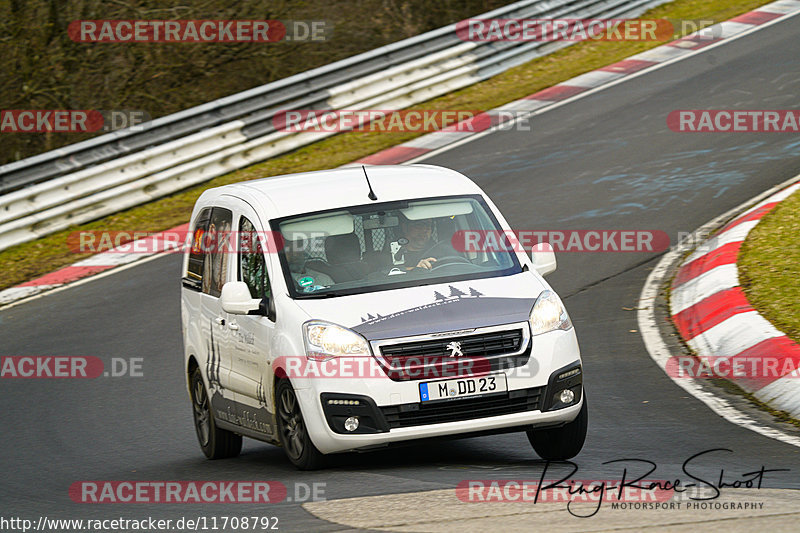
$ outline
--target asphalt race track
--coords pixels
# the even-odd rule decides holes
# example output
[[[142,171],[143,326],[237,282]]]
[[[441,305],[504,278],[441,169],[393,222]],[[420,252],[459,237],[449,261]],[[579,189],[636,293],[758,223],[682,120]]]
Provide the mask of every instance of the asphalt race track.
[[[0,512],[3,516],[85,518],[277,515],[283,531],[335,531],[347,527],[317,518],[294,501],[269,506],[76,504],[67,496],[71,483],[83,480],[275,480],[288,485],[291,499],[296,484],[325,483],[325,497],[335,499],[451,488],[464,479],[539,477],[544,463],[536,457],[523,433],[388,449],[377,453],[336,455],[327,471],[296,472],[279,448],[246,439],[241,458],[207,462],[197,444],[182,370],[179,256],[160,258],[0,311],[0,355],[85,355],[103,358],[143,358],[143,377],[100,378],[92,380],[2,380],[0,430],[5,445],[1,459]],[[800,17],[793,18],[542,114],[529,122],[531,131],[500,131],[431,157],[424,162],[451,167],[473,178],[496,202],[515,230],[609,229],[662,230],[673,239],[800,172],[800,137],[790,133],[673,133],[667,128],[666,115],[675,109],[795,109],[800,88]],[[547,279],[564,298],[576,327],[583,354],[590,423],[586,446],[576,460],[580,479],[619,479],[623,467],[606,461],[625,458],[649,459],[659,466],[652,479],[682,478],[681,464],[692,455],[712,448],[729,448],[731,452],[715,452],[696,464],[696,474],[733,480],[760,468],[789,470],[765,474],[763,487],[800,489],[800,449],[730,424],[674,384],[649,358],[638,330],[635,309],[642,286],[659,254],[635,253],[559,253],[559,270]]]

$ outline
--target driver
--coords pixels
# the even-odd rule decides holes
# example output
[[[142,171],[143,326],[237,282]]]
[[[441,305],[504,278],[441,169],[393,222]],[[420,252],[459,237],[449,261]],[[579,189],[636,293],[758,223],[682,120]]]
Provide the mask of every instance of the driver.
[[[432,248],[436,247],[437,243],[432,237],[433,221],[429,219],[409,220],[402,217],[399,226],[404,237],[397,241],[400,245],[398,249],[393,252],[394,261],[397,266],[401,265],[408,271],[418,268],[431,269],[437,260],[431,252]]]

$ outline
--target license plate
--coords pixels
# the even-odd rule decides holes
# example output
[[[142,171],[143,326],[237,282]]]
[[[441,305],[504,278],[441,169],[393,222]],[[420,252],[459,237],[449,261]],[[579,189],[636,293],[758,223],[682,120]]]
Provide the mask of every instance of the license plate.
[[[491,394],[507,391],[506,374],[493,374],[480,377],[455,379],[443,381],[429,382],[419,384],[420,396],[422,402],[448,399],[453,399]]]

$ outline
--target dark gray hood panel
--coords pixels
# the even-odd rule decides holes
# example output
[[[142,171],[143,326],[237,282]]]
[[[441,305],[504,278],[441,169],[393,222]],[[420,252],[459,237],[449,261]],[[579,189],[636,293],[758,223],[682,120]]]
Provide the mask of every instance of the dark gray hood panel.
[[[396,312],[386,316],[367,314],[361,323],[350,327],[370,341],[483,327],[527,321],[536,299],[519,298],[462,297],[441,300],[428,304]]]

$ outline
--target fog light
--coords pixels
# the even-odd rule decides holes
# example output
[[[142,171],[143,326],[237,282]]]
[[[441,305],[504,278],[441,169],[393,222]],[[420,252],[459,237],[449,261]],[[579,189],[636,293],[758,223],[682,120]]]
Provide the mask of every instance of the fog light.
[[[565,404],[569,404],[573,401],[575,396],[572,390],[568,389],[566,389],[560,392],[560,401]]]
[[[352,416],[354,417],[349,417],[345,420],[344,425],[345,429],[350,432],[355,431],[359,426],[359,420],[357,416]]]

